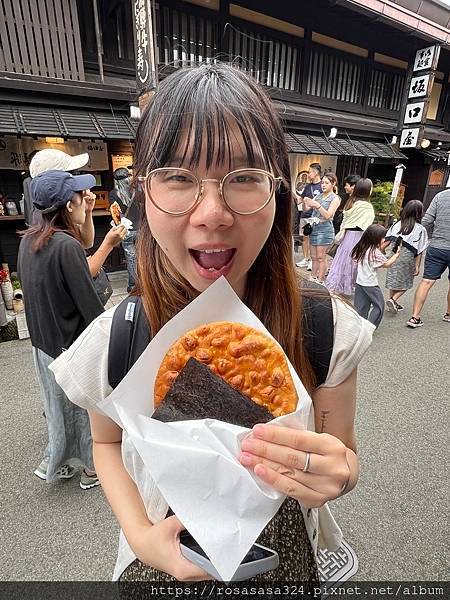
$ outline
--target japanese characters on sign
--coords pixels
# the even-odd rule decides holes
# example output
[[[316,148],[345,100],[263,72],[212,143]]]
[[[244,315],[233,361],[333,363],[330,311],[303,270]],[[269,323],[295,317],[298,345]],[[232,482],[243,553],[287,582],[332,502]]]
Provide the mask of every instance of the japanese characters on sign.
[[[404,121],[405,124],[420,123],[422,122],[423,115],[425,104],[424,100],[423,102],[413,103],[407,104],[405,116]]]
[[[439,56],[440,46],[431,46],[418,50],[416,53],[414,62],[412,66],[412,76],[406,91],[403,105],[404,109],[399,124],[399,129],[401,127],[400,148],[418,148],[421,144],[431,91],[434,79],[434,74]]]
[[[154,68],[155,61],[153,44],[152,17],[151,4],[150,0],[133,0],[133,9],[135,32],[136,54],[136,79],[139,90],[142,90],[154,87],[155,83]]]
[[[439,54],[440,47],[436,46],[431,46],[420,50],[419,49],[416,53],[413,69],[414,72],[421,70],[431,70],[435,68],[435,56],[437,63],[437,58],[436,54]]]
[[[415,77],[414,76],[411,80],[408,95],[408,99],[420,97],[428,95],[428,89],[430,81],[430,74],[421,76]]]
[[[72,155],[76,155],[86,152],[89,154],[89,163],[81,170],[86,171],[99,171],[108,169],[108,159],[107,144],[102,141],[93,142],[87,141],[67,140],[63,143],[49,143],[43,138],[34,139],[30,137],[25,137],[19,138],[11,136],[0,137],[0,168],[5,169],[26,171],[28,169],[32,153],[37,150],[48,148],[55,148]]]
[[[400,148],[415,148],[418,142],[420,131],[420,126],[415,128],[405,129],[402,130],[400,144]]]

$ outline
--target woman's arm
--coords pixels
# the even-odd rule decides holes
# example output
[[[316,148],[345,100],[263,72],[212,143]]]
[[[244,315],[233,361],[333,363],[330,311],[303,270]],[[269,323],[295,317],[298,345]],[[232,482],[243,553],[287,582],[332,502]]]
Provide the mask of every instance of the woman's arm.
[[[95,231],[93,221],[93,211],[95,204],[96,197],[90,190],[86,190],[84,197],[86,204],[86,217],[84,223],[80,227],[81,244],[84,249],[88,249],[92,247],[94,243]]]
[[[319,388],[313,395],[315,419],[317,432],[301,431],[291,428],[266,425],[258,425],[253,428],[252,435],[242,442],[240,460],[243,465],[254,470],[255,474],[269,485],[291,497],[298,499],[305,507],[319,507],[328,501],[334,499],[351,490],[356,484],[359,474],[359,470],[354,429],[354,422],[356,399],[356,369],[344,382],[333,388]],[[302,470],[306,464],[308,452],[310,457],[307,473]]]
[[[211,579],[204,571],[184,558],[180,551],[179,536],[184,527],[176,517],[170,517],[154,525],[149,520],[141,497],[137,487],[123,465],[121,450],[122,430],[110,419],[93,411],[89,412],[93,443],[94,462],[103,490],[132,550],[142,562],[172,575],[180,581],[190,581]]]
[[[388,260],[381,265],[379,265],[383,268],[389,268],[398,258],[399,257],[401,248],[399,247],[397,250],[397,252],[391,256]]]
[[[106,259],[113,249],[120,244],[127,232],[125,226],[120,225],[109,230],[101,244],[95,253],[87,258],[91,275],[93,277],[97,276]]]
[[[331,220],[334,216],[334,215],[340,204],[340,200],[339,198],[335,198],[330,204],[328,210],[324,208],[318,203],[317,202],[318,206],[316,207],[319,212],[321,217],[326,221]]]
[[[356,368],[351,375],[341,384],[333,388],[320,387],[313,395],[313,399],[316,433],[327,433],[339,439],[347,448],[347,459],[350,471],[349,481],[343,493],[348,493],[356,485],[359,475],[359,462],[357,456],[357,448],[354,424],[356,408],[357,374]]]
[[[422,257],[423,253],[419,254],[415,257],[415,267],[414,276],[418,276],[419,274],[421,265]]]

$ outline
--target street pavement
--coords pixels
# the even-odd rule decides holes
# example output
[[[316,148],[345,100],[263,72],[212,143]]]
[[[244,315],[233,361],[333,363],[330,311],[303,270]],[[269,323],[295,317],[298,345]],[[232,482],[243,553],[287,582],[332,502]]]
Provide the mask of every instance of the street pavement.
[[[450,324],[442,322],[448,283],[444,280],[435,285],[423,312],[424,328],[413,330],[404,325],[410,315],[413,294],[409,291],[404,299],[405,311],[397,316],[387,313],[360,368],[357,425],[361,474],[358,486],[352,493],[331,504],[332,510],[348,541],[359,556],[359,570],[354,580],[446,580],[448,576],[448,550],[446,457],[448,453],[448,425]],[[1,503],[2,539],[0,547],[0,580],[110,580],[116,557],[118,527],[100,488],[84,491],[80,489],[78,475],[68,481],[46,484],[32,474],[40,461],[46,442],[46,428],[37,380],[35,376],[29,339],[0,344],[1,383],[0,424],[3,437],[0,471],[3,490]]]

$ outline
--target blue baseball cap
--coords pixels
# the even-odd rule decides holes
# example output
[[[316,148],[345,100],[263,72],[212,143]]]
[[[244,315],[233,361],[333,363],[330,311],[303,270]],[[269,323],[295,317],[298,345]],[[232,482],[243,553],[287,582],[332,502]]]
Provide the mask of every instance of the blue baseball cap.
[[[55,170],[51,170],[42,173],[34,178],[31,183],[31,193],[34,206],[43,213],[50,213],[66,206],[67,202],[71,201],[76,193],[93,187],[97,184],[94,176],[90,174],[76,175],[63,171]]]

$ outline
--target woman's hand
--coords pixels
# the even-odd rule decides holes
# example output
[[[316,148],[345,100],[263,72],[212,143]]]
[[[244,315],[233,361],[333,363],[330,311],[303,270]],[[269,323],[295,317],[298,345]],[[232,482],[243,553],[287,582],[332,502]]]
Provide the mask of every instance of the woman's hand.
[[[309,202],[309,204],[310,208],[319,209],[321,205],[317,200],[311,199]]]
[[[347,458],[347,448],[337,437],[324,433],[318,433],[279,426],[263,425],[255,425],[251,436],[243,440],[241,447],[242,452],[239,458],[242,465],[253,470],[258,477],[278,491],[298,500],[307,508],[320,507],[328,501],[336,498],[343,493],[350,479],[350,470]],[[302,471],[309,462],[307,472]]]
[[[132,547],[138,559],[145,564],[171,575],[180,581],[197,581],[210,580],[213,578],[200,568],[189,561],[181,554],[179,538],[180,532],[185,529],[183,525],[176,516],[171,516],[154,525],[150,525],[139,532],[139,539]]]
[[[86,190],[84,193],[83,197],[85,201],[85,205],[87,213],[88,212],[92,212],[95,206],[96,199],[96,195],[92,192],[90,190]]]
[[[104,241],[107,245],[113,248],[119,245],[127,235],[127,228],[123,225],[119,225],[110,229],[105,236]]]

